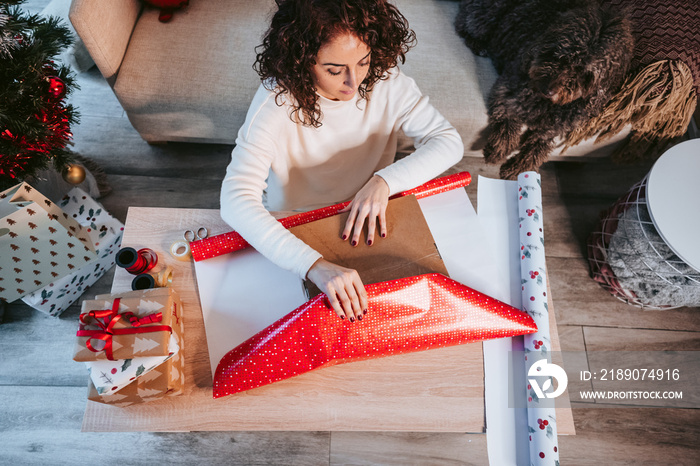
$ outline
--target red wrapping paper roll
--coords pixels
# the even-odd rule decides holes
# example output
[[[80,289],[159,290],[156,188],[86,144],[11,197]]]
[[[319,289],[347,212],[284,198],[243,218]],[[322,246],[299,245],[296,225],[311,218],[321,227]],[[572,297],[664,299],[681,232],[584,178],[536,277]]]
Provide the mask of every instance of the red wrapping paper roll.
[[[536,324],[527,313],[474,290],[440,274],[428,274],[391,281],[367,285],[368,311],[363,320],[352,323],[339,319],[329,305],[325,295],[319,295],[238,346],[224,356],[218,364],[213,383],[213,394],[216,398],[248,390],[296,376],[315,369],[351,362],[537,332]]]
[[[248,243],[235,231],[225,233],[189,243],[194,261],[204,260],[250,247]],[[469,172],[461,172],[459,173],[434,179],[413,189],[399,193],[391,197],[392,199],[409,195],[415,195],[418,199],[469,185],[471,181],[471,176]],[[342,209],[348,205],[350,201],[280,219],[279,222],[287,229],[338,214]]]

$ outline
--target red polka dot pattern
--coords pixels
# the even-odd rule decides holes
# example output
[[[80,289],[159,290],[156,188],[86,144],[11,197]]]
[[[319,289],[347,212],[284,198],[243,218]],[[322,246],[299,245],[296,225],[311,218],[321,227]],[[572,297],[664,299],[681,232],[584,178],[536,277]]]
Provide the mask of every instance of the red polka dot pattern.
[[[232,350],[222,358],[217,368],[213,384],[213,394],[216,398],[248,390],[299,375],[315,369],[349,362],[407,353],[535,332],[537,328],[532,318],[524,312],[465,286],[440,274],[429,274],[374,284],[366,285],[369,301],[368,312],[361,321],[350,323],[339,319],[329,305],[326,296],[322,294],[311,300]]]

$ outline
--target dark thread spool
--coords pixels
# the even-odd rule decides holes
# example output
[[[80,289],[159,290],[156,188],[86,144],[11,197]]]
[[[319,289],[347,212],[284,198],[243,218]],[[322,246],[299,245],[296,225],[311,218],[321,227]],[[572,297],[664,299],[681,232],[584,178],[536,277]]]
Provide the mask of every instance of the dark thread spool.
[[[129,247],[121,248],[116,256],[115,261],[118,266],[123,268],[128,272],[135,275],[141,274],[150,270],[157,264],[158,257],[156,253],[150,249],[144,248],[137,251],[133,248]]]
[[[138,275],[133,279],[131,284],[132,290],[136,291],[137,290],[141,290],[150,289],[155,287],[155,281],[152,275],[145,273]]]

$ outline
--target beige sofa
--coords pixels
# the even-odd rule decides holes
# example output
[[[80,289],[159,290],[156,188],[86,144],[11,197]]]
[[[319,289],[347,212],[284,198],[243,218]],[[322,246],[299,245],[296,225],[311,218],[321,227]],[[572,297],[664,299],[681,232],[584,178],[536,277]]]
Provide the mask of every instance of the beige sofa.
[[[158,22],[158,10],[143,6],[140,0],[103,1],[99,0],[72,0],[70,20],[103,75],[110,84],[135,129],[148,142],[181,141],[216,143],[233,143],[245,117],[248,106],[260,82],[252,66],[255,60],[255,47],[260,43],[275,6],[274,0],[192,0],[187,8],[177,12],[169,23]],[[443,0],[393,0],[417,34],[417,46],[408,53],[403,71],[415,79],[424,94],[430,96],[431,102],[459,131],[465,143],[465,155],[481,156],[477,140],[487,121],[485,99],[496,77],[496,73],[489,59],[474,56],[454,31],[453,22],[459,2]],[[593,149],[584,142],[566,154],[592,153],[608,154],[607,147]]]

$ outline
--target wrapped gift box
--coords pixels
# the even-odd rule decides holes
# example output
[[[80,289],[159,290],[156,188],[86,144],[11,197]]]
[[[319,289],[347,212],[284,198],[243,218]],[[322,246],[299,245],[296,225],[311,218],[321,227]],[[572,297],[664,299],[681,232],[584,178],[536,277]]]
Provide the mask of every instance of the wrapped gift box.
[[[0,299],[11,302],[83,267],[95,261],[97,254],[94,246],[86,230],[73,218],[27,183],[22,183],[0,193],[0,257],[4,258],[0,271]]]
[[[24,302],[35,309],[53,316],[58,316],[79,298],[84,292],[110,269],[115,265],[115,255],[119,248],[121,243],[124,225],[111,215],[96,201],[80,188],[73,188],[64,198],[59,205],[68,216],[76,221],[84,228],[95,247],[97,258],[95,262],[85,265],[73,272],[22,298]]]
[[[169,354],[165,356],[139,357],[114,361],[108,360],[90,361],[85,363],[89,373],[92,385],[98,394],[107,395],[121,390],[128,385],[138,380],[177,355],[183,352],[184,336],[184,320],[181,318],[176,320],[169,341]]]
[[[139,403],[147,402],[159,399],[165,396],[173,396],[182,394],[184,386],[184,356],[182,349],[164,363],[147,373],[139,377],[132,383],[116,392],[100,395],[90,379],[88,390],[88,400],[113,405],[119,407],[124,407]]]
[[[134,291],[118,294],[97,296],[95,300],[83,300],[73,359],[77,361],[119,360],[130,359],[137,357],[168,356],[170,352],[170,335],[180,328],[182,316],[182,304],[177,294],[171,287]]]

